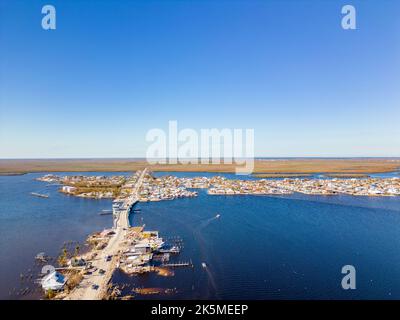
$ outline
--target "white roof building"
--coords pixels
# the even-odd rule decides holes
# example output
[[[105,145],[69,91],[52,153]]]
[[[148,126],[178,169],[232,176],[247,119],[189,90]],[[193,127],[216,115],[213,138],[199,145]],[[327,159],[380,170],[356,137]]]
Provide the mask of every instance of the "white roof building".
[[[63,186],[62,189],[63,192],[70,193],[74,192],[76,189],[76,187],[70,186]]]

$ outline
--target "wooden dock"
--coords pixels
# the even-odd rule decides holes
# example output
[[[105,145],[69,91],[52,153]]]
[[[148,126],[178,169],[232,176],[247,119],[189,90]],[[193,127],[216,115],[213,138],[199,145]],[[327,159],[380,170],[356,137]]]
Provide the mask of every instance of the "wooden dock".
[[[171,268],[180,267],[193,267],[193,263],[191,261],[189,262],[182,262],[172,263],[162,264],[162,267],[173,267]]]

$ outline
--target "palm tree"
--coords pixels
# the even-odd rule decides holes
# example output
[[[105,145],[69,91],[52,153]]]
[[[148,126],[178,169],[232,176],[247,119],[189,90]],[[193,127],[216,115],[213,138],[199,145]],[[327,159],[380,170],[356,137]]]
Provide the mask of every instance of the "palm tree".
[[[80,244],[76,245],[75,250],[75,256],[78,256],[80,251],[80,246],[78,245]]]
[[[61,266],[65,266],[67,264],[68,252],[66,248],[67,247],[64,247],[61,254],[58,259],[58,264]]]

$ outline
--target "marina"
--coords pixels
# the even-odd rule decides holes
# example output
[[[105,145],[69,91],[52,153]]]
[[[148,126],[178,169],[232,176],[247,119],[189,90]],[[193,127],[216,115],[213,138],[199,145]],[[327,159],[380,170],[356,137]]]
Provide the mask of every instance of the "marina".
[[[158,231],[145,231],[143,226],[131,227],[129,218],[134,206],[138,201],[138,195],[144,182],[152,178],[147,172],[147,168],[123,180],[124,184],[120,186],[122,190],[118,198],[113,201],[112,208],[113,228],[91,235],[87,240],[92,248],[85,254],[80,256],[76,255],[66,262],[67,255],[66,251],[58,258],[60,262],[69,266],[59,271],[63,273],[55,271],[45,276],[41,282],[42,288],[46,291],[46,295],[50,297],[50,291],[53,299],[81,299],[85,300],[104,299],[118,296],[119,290],[114,290],[110,293],[109,288],[112,276],[117,268],[127,274],[139,274],[154,272],[162,276],[173,276],[173,272],[168,270],[168,268],[184,267],[191,266],[191,263],[183,262],[169,263],[170,253],[179,254],[180,250],[177,246],[166,246],[165,242],[159,235]],[[73,271],[73,282],[70,272]],[[158,259],[152,259],[157,255]]]

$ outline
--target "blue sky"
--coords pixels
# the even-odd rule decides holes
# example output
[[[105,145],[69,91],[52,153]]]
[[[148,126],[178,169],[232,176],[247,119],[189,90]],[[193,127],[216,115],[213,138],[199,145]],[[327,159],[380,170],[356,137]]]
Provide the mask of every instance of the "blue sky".
[[[95,157],[144,157],[148,144],[145,140],[146,132],[153,128],[167,128],[169,120],[177,120],[179,128],[255,128],[255,156],[400,156],[400,1],[349,1],[166,1],[22,1],[0,0],[0,158]],[[57,30],[46,31],[41,28],[41,7],[52,3],[57,9]],[[341,25],[341,7],[352,3],[357,9],[357,30],[342,30]]]

